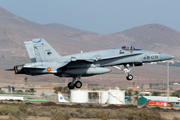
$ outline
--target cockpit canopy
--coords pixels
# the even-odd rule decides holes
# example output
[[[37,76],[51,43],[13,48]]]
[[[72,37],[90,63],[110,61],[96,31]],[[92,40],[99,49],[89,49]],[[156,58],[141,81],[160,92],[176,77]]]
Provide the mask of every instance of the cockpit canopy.
[[[143,50],[136,47],[128,45],[129,46],[123,46],[115,48],[113,49],[117,49],[128,50]]]

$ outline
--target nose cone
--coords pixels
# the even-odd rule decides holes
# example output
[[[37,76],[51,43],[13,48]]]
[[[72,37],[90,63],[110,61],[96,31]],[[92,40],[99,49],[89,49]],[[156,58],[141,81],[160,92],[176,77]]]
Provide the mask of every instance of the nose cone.
[[[160,60],[163,60],[161,61],[165,60],[169,60],[174,58],[174,56],[168,54],[162,53],[160,53]]]

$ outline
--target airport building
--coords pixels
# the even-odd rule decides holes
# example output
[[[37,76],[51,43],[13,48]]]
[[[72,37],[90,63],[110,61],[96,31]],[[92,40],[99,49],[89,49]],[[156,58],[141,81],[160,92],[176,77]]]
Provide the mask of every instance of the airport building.
[[[169,101],[167,97],[157,96],[141,96],[137,101],[137,105],[147,105],[148,103],[148,101],[156,101],[167,102],[171,102],[172,103],[174,107],[180,107],[180,98],[176,97],[169,97]]]

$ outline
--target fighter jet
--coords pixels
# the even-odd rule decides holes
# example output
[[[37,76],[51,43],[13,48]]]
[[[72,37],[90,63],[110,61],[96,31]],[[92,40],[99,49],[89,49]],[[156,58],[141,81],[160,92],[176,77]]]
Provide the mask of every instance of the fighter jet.
[[[112,71],[108,68],[104,68],[107,67],[113,67],[119,69],[123,71],[127,74],[126,79],[128,80],[132,80],[134,76],[130,74],[131,67],[142,66],[144,62],[145,63],[161,61],[173,59],[175,57],[173,56],[168,54],[157,52],[143,50],[139,48],[133,46],[127,45],[129,46],[123,46],[111,49],[98,51],[88,52],[76,54],[65,56],[61,56],[42,38],[37,38],[39,39],[34,39],[31,41],[24,42],[31,61],[31,63],[28,63],[20,65],[14,66],[14,70],[15,74],[23,74],[35,76],[35,75],[52,74],[59,77],[72,77],[72,82],[68,83],[68,89],[81,88],[82,84],[81,79],[81,77],[84,77],[96,75],[103,74],[111,72]]]

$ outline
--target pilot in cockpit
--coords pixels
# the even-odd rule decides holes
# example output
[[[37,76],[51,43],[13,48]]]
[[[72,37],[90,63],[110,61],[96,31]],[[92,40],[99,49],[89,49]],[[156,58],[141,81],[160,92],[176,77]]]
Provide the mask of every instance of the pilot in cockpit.
[[[122,50],[128,50],[132,51],[137,50],[141,50],[141,49],[131,46],[122,46]]]

